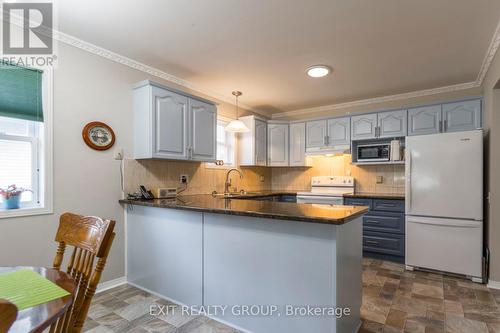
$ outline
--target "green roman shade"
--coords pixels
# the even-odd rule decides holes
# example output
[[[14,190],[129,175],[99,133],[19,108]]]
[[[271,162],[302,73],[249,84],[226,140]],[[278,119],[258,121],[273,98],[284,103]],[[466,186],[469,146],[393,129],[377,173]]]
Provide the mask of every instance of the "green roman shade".
[[[39,70],[22,67],[0,61],[0,116],[34,121],[43,122],[42,89],[42,78],[43,72]]]

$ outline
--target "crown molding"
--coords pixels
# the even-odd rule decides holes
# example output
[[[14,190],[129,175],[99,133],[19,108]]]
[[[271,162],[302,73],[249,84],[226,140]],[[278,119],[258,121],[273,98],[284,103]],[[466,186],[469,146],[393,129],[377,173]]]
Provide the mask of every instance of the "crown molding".
[[[491,41],[485,57],[482,64],[480,71],[476,80],[481,86],[484,79],[500,45],[500,21],[499,19],[495,32]]]
[[[53,32],[53,38],[58,41],[70,46],[80,49],[87,52],[120,64],[145,73],[188,89],[197,92],[214,99],[225,102],[232,105],[236,105],[232,97],[227,96],[211,91],[202,88],[188,81],[153,67],[132,59],[96,45],[85,41],[78,38],[62,32],[55,30]],[[269,118],[269,114],[261,110],[257,110],[245,104],[239,103],[240,107]]]
[[[288,117],[313,113],[323,112],[368,105],[401,100],[420,97],[457,91],[473,88],[480,86],[477,81],[435,88],[399,94],[385,96],[366,99],[349,102],[328,105],[285,112],[277,113],[272,115],[272,119],[284,118]]]

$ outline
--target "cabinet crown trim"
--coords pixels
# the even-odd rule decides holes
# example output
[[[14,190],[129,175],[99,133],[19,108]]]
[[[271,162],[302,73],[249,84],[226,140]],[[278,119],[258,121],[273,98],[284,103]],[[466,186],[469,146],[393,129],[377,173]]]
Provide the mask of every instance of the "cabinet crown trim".
[[[179,89],[174,88],[155,82],[151,80],[143,80],[133,85],[133,90],[138,89],[148,85],[156,87],[170,91],[186,97],[200,101],[206,103],[213,105],[218,105],[218,103],[186,92]]]

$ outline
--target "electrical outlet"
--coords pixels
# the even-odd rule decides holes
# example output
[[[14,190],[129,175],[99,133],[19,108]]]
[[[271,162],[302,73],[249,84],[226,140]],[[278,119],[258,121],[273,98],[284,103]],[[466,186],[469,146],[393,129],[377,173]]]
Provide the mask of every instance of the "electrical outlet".
[[[262,174],[259,179],[260,179],[260,182],[264,182],[265,180],[265,178]]]
[[[182,174],[181,176],[180,174],[179,182],[182,184],[187,184],[189,180],[189,178],[187,174]]]
[[[114,151],[114,155],[113,155],[115,160],[123,160],[123,149],[119,148],[116,148]]]
[[[383,176],[376,176],[376,183],[378,184],[382,184],[383,182]]]

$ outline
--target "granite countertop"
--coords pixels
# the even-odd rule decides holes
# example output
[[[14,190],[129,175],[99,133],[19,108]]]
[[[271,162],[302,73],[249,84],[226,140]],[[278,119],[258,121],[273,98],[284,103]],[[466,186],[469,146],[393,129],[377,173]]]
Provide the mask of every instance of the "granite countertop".
[[[208,194],[206,195],[186,195],[171,199],[135,200],[120,200],[119,203],[145,206],[196,211],[223,214],[277,219],[304,222],[327,224],[343,224],[367,212],[369,207],[361,206],[356,206],[305,204],[289,203],[269,201],[260,201],[248,199],[229,199],[222,197]],[[263,196],[259,192],[259,196]]]
[[[347,198],[363,198],[384,199],[395,199],[404,200],[405,198],[405,194],[403,193],[380,193],[360,192],[356,192],[353,194],[344,194],[343,196]]]
[[[231,199],[232,198],[234,199],[239,197],[242,198],[250,198],[265,197],[283,195],[287,195],[296,196],[298,192],[294,191],[279,191],[267,190],[263,190],[261,191],[254,191],[256,192],[250,191],[246,192],[239,194],[241,193],[232,193]]]

